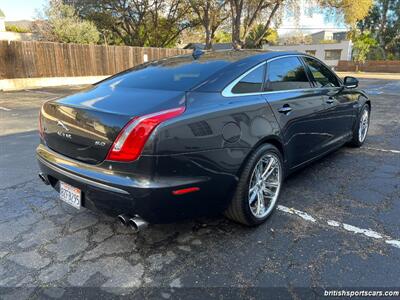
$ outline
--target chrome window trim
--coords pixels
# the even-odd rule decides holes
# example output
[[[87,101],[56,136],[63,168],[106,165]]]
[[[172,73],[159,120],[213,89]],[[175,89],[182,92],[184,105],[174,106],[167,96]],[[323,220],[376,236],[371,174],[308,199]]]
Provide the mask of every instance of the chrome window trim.
[[[303,54],[289,54],[287,55],[279,56],[268,59],[258,64],[250,69],[226,86],[221,93],[223,97],[227,97],[227,98],[247,96],[262,95],[272,94],[286,92],[291,92],[312,91],[316,91],[325,89],[328,87],[314,87],[299,89],[294,89],[274,91],[266,91],[251,93],[246,93],[238,94],[232,93],[233,87],[242,79],[250,73],[259,67],[272,61],[277,60],[282,58],[293,57],[307,57],[315,60],[318,62],[320,61],[309,55]],[[339,80],[341,82],[340,78],[333,72],[332,72]],[[339,88],[338,86],[334,88]]]
[[[238,94],[232,93],[232,90],[235,85],[241,81],[239,80],[241,80],[250,73],[260,67],[266,64],[266,61],[263,61],[250,69],[226,86],[222,92],[222,96],[227,97],[245,96],[250,95],[254,95],[262,93],[263,92],[249,93],[244,93]]]

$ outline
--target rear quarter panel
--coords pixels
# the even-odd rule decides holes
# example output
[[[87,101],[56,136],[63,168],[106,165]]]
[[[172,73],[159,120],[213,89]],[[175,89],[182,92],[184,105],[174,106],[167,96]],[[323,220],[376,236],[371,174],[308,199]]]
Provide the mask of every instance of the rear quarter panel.
[[[227,98],[218,93],[192,92],[187,94],[186,109],[185,113],[178,118],[165,123],[156,129],[149,142],[146,150],[160,156],[171,155],[185,155],[193,157],[194,153],[213,151],[214,155],[210,155],[209,159],[213,160],[212,165],[221,170],[235,175],[251,149],[267,136],[275,136],[279,138],[279,127],[268,104],[263,97],[258,95]],[[214,154],[218,151],[225,157],[223,157]]]

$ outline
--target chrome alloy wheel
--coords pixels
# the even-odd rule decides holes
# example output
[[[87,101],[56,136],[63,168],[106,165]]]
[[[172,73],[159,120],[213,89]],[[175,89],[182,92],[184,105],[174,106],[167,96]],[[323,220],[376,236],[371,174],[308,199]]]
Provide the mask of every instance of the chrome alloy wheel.
[[[365,139],[368,131],[369,123],[369,113],[368,109],[364,109],[364,110],[360,119],[359,130],[358,135],[359,133],[359,142],[363,143]]]
[[[250,209],[253,215],[257,218],[262,218],[269,214],[274,207],[278,197],[281,186],[282,178],[282,167],[279,159],[274,153],[268,153],[262,157],[257,163],[250,178],[248,197]]]

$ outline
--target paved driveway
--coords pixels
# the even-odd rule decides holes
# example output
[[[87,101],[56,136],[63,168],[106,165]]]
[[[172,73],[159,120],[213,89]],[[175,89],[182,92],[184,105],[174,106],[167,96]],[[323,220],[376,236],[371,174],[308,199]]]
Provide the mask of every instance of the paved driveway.
[[[223,292],[227,297],[253,295],[264,296],[274,294],[304,298],[315,297],[314,291],[302,287],[336,288],[341,287],[369,287],[400,288],[400,99],[400,81],[362,80],[362,86],[370,93],[373,104],[372,122],[366,145],[360,149],[345,147],[288,178],[282,191],[279,208],[266,223],[257,228],[245,228],[224,219],[202,219],[178,224],[154,225],[136,235],[113,219],[98,215],[86,210],[77,211],[60,203],[57,193],[38,180],[34,152],[37,142],[36,120],[38,108],[43,101],[73,92],[81,88],[58,88],[0,93],[0,293],[1,298],[18,299],[43,297],[72,299],[79,292],[81,297],[97,294],[112,295],[149,296],[168,299],[184,294],[191,294],[193,298],[214,297]]]

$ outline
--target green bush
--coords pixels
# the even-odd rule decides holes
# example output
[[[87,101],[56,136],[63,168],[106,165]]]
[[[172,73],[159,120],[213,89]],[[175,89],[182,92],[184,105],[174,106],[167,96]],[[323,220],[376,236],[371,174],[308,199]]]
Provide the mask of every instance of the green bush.
[[[7,25],[5,26],[6,30],[7,31],[19,33],[28,33],[29,31],[28,29],[14,25]]]
[[[58,1],[52,1],[45,12],[47,17],[48,23],[50,26],[50,31],[47,35],[51,37],[49,40],[53,40],[59,42],[67,43],[90,44],[96,44],[100,38],[99,32],[93,22],[80,19],[77,15],[74,8],[72,6],[63,4]]]

